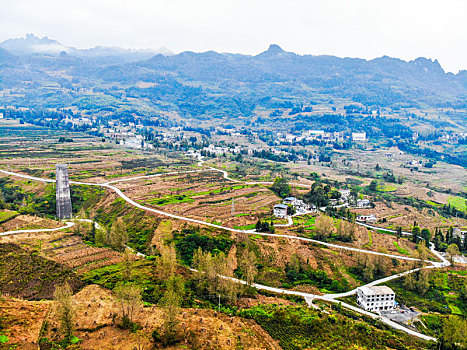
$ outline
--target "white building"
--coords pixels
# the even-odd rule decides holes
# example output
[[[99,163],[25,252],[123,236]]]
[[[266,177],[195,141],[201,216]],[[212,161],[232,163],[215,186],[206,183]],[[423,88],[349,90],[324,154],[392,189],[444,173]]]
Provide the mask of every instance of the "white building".
[[[370,206],[370,201],[366,199],[358,199],[357,202],[357,207],[363,208],[366,207]]]
[[[295,204],[297,200],[295,197],[287,197],[283,199],[283,204],[286,204],[295,205]]]
[[[364,132],[362,133],[352,133],[352,141],[357,141],[355,142],[362,141],[366,141],[366,133]]]
[[[311,206],[303,202],[303,200],[296,200],[294,204],[293,205],[296,210],[297,213],[304,213],[311,210]]]
[[[278,204],[276,205],[275,205],[273,210],[274,216],[278,217],[279,218],[286,218],[287,216],[287,212],[288,206],[284,204]]]
[[[324,130],[309,130],[308,133],[308,137],[313,138],[322,137],[324,134]]]
[[[394,291],[390,288],[386,286],[364,286],[357,288],[357,302],[360,307],[368,311],[376,311],[389,310],[394,309],[396,304],[395,299],[395,295]]]
[[[365,222],[370,223],[376,223],[377,221],[377,217],[373,214],[369,215],[358,215],[356,219],[356,220]]]

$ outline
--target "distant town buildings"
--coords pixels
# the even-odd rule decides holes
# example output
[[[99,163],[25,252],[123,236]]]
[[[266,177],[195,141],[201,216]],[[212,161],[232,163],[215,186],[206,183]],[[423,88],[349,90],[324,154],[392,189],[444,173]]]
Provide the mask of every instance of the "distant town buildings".
[[[395,308],[396,304],[395,299],[395,295],[394,291],[390,288],[386,286],[364,286],[357,288],[357,302],[363,310],[372,311],[377,311],[390,310]]]

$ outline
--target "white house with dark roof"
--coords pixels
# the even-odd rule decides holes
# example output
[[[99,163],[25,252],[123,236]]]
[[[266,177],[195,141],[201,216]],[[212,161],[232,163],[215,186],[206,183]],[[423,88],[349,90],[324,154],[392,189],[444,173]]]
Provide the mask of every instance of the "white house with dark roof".
[[[295,205],[295,204],[297,200],[295,197],[287,197],[283,199],[283,204],[286,204]]]
[[[390,288],[386,286],[363,286],[357,288],[357,302],[362,309],[369,311],[378,311],[391,310],[395,308],[396,304],[394,291]]]
[[[287,216],[287,212],[288,206],[285,204],[278,204],[274,206],[273,211],[274,216],[275,216],[279,218],[286,218]]]

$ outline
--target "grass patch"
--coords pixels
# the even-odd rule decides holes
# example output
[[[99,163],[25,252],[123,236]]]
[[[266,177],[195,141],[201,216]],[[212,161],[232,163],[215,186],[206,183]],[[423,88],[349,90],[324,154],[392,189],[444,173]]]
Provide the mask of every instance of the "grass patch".
[[[467,206],[466,202],[467,200],[464,198],[456,196],[450,196],[449,198],[448,196],[447,202],[452,206],[459,210],[463,211],[467,211]]]
[[[397,190],[397,187],[393,185],[385,183],[380,183],[377,187],[377,191],[382,192],[393,192]]]
[[[10,220],[14,218],[20,214],[16,211],[11,211],[7,210],[5,211],[0,211],[0,224],[1,224]]]
[[[250,230],[255,228],[256,226],[256,224],[249,224],[251,225],[239,226],[234,226],[234,229],[245,230]]]
[[[397,241],[396,243],[395,240],[393,243],[396,248],[400,254],[409,255],[410,255],[408,251],[404,248],[399,245]]]
[[[372,246],[373,242],[372,237],[371,230],[368,230],[369,242],[362,247],[367,248],[368,248]]]

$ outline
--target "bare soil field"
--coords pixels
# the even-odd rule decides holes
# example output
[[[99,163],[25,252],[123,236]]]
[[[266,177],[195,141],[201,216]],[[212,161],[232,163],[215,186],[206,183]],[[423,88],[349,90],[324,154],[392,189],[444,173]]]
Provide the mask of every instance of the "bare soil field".
[[[143,328],[140,334],[132,334],[119,327],[121,311],[119,304],[111,292],[95,285],[89,285],[73,296],[76,307],[76,336],[81,339],[80,349],[119,349],[123,350],[132,349],[139,344],[151,349],[151,332],[162,325],[163,317],[163,310],[155,306],[140,308],[136,311],[134,318]],[[180,318],[180,324],[186,340],[170,349],[236,349],[240,348],[249,349],[280,349],[275,341],[260,327],[253,321],[220,314],[212,310],[190,309],[183,309]],[[54,307],[51,312],[47,319],[49,324],[44,335],[49,339],[59,339],[58,326]]]
[[[428,228],[433,233],[435,228],[447,229],[449,226],[460,227],[467,225],[467,220],[459,218],[446,218],[437,214],[436,212],[429,213],[428,209],[418,210],[412,207],[392,202],[390,207],[385,204],[377,201],[374,209],[353,209],[352,211],[356,213],[366,215],[375,214],[379,220],[384,218],[388,221],[386,223],[378,224],[378,226],[394,229],[398,226],[400,226],[407,231],[411,231],[414,221],[422,228]]]
[[[15,230],[21,230],[41,228],[55,228],[62,227],[64,224],[61,222],[46,218],[36,217],[38,216],[23,215],[19,215],[1,224],[0,225],[0,232],[3,232]]]
[[[8,345],[13,344],[20,345],[18,349],[31,350],[35,350],[38,348],[37,341],[39,339],[42,323],[52,302],[46,301],[29,301],[3,296],[0,299],[0,311],[1,323],[4,328],[1,332],[8,337]]]

